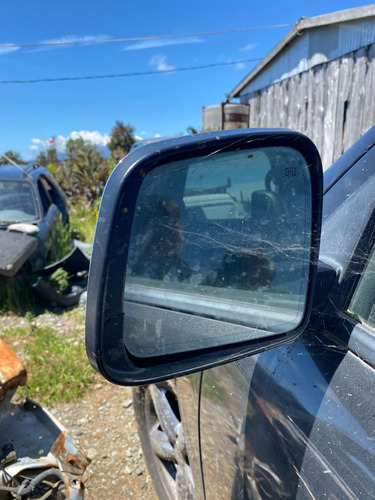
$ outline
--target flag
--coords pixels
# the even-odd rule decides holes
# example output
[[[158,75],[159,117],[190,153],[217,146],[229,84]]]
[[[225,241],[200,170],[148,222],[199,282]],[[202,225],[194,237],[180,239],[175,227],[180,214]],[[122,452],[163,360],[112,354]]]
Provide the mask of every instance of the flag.
[[[54,144],[55,142],[55,137],[53,137],[48,140],[48,144]]]

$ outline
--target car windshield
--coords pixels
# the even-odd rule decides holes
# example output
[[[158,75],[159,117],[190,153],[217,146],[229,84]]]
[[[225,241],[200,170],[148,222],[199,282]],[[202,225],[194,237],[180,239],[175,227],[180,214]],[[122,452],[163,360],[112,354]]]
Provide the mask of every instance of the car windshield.
[[[0,223],[25,222],[31,222],[38,219],[39,215],[34,192],[30,183],[26,181],[10,181],[0,181]]]

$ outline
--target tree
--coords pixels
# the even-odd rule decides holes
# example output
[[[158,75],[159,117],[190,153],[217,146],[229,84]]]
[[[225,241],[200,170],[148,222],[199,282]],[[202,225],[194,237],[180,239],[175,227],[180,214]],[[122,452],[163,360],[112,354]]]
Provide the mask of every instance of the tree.
[[[41,151],[36,158],[36,163],[41,166],[46,166],[48,162],[46,153],[43,151]]]
[[[69,139],[66,144],[66,153],[67,157],[64,163],[64,168],[60,179],[58,180],[67,194],[70,196],[80,196],[84,198],[89,205],[99,197],[100,197],[110,174],[115,165],[113,160],[109,159],[104,159],[96,146],[84,141],[81,137],[76,139]]]
[[[24,161],[23,161],[18,152],[15,152],[11,150],[9,150],[4,153],[5,157],[6,156],[15,163],[19,165],[24,165],[28,163]],[[0,161],[4,164],[12,164],[12,162],[7,160],[4,156],[2,156]]]
[[[112,157],[117,161],[123,158],[129,151],[135,142],[134,132],[134,128],[130,124],[126,125],[122,122],[117,120],[116,123],[111,132],[110,140],[108,146],[111,152]]]
[[[36,161],[37,164],[42,166],[46,166],[50,164],[56,164],[58,163],[57,152],[55,148],[50,148],[45,152],[43,151],[37,156]]]

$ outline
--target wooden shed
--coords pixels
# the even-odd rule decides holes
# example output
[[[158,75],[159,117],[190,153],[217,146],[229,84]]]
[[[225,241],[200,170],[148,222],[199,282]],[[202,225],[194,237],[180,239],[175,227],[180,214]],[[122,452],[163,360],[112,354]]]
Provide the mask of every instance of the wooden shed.
[[[239,98],[241,103],[249,105],[249,127],[278,127],[299,130],[311,138],[317,146],[321,154],[324,168],[330,165],[375,123],[375,4],[310,18],[302,18],[296,25],[280,42],[229,94],[229,98]]]

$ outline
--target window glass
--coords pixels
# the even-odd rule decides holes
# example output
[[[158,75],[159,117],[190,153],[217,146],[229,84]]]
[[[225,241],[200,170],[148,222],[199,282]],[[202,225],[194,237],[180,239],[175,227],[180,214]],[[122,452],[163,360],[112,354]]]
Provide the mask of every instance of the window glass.
[[[0,181],[0,223],[23,222],[31,222],[39,218],[38,208],[37,208],[34,191],[29,181]]]
[[[125,288],[125,300],[171,309],[245,325],[262,331],[264,336],[291,330],[300,323],[304,310],[310,261],[311,223],[311,189],[308,168],[302,155],[294,149],[285,147],[273,147],[218,153],[211,156],[181,161],[155,168],[144,179],[138,196],[130,241]]]
[[[372,213],[374,204],[375,178],[375,148],[371,148],[369,152],[348,170],[332,187],[323,197],[323,215],[320,254],[329,259],[331,255],[335,255],[335,261],[345,263],[341,273],[342,277],[346,271],[346,267],[350,262],[350,257],[363,229]]]
[[[58,194],[56,191],[56,190],[46,178],[42,177],[41,180],[46,192],[48,193],[50,199],[53,203],[57,204],[56,202],[58,198]]]
[[[52,202],[48,193],[48,187],[45,182],[44,179],[40,178],[37,184],[43,209],[43,210],[44,215],[46,215],[50,206]]]
[[[367,264],[354,293],[349,308],[349,312],[355,316],[361,321],[375,329],[375,247],[371,254]]]

